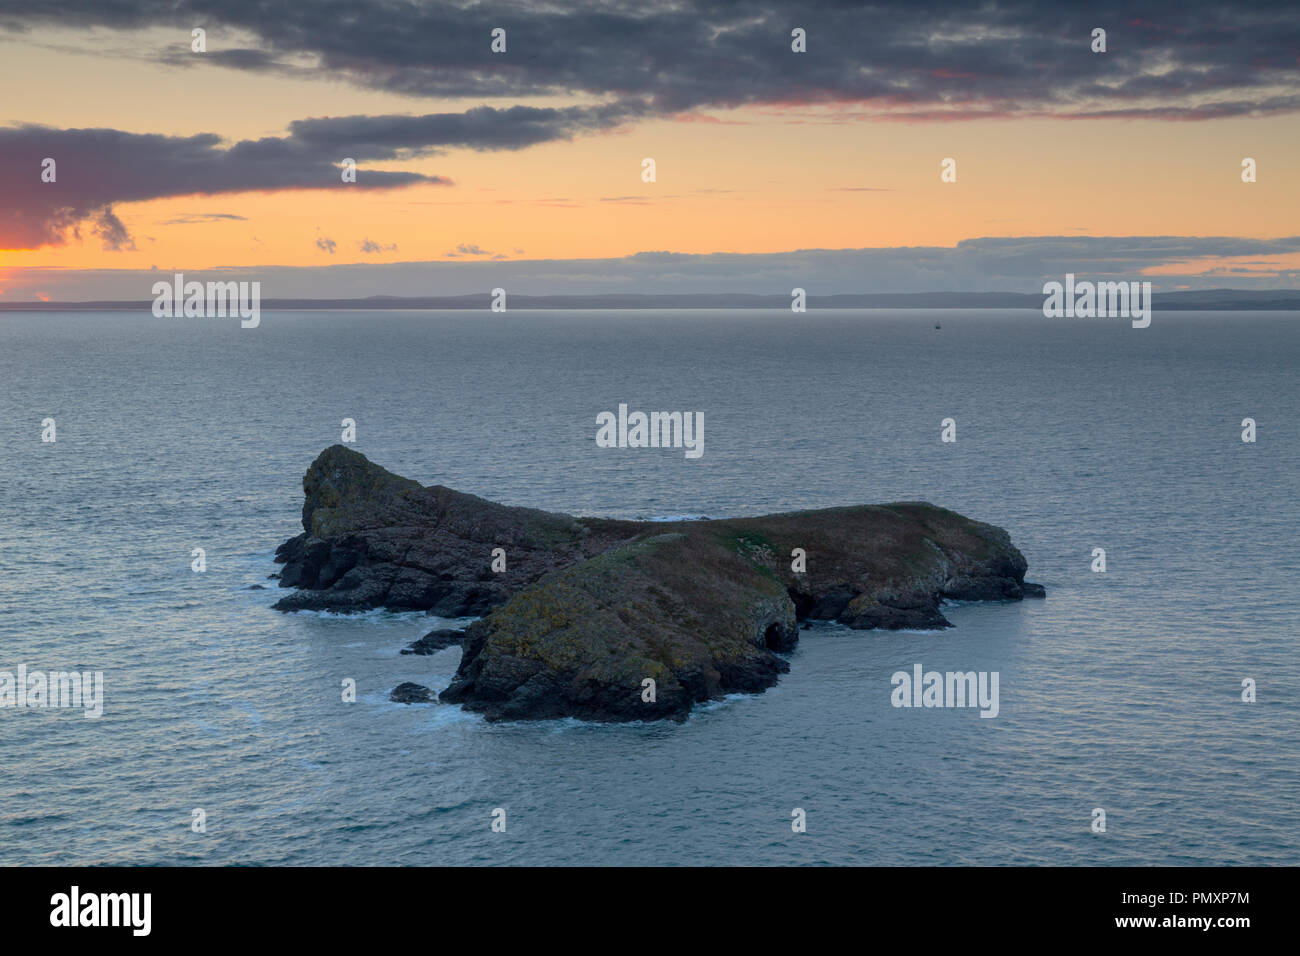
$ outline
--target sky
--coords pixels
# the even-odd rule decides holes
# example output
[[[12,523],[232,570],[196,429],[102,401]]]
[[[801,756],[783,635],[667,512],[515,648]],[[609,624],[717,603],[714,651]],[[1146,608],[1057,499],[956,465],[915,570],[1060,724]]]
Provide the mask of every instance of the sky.
[[[1064,12],[1048,3],[615,2],[503,3],[221,0],[0,0],[0,301],[146,299],[157,272],[263,279],[265,297],[465,294],[503,285],[514,292],[772,292],[1037,291],[1045,279],[1079,276],[1152,280],[1155,288],[1300,288],[1300,13],[1294,4],[1094,3]],[[356,182],[343,182],[344,159],[356,160]],[[1255,182],[1243,182],[1244,159],[1255,160]],[[942,178],[944,160],[954,160],[955,182]],[[504,52],[492,50],[495,29],[504,30]],[[54,159],[54,182],[42,180],[45,160]]]

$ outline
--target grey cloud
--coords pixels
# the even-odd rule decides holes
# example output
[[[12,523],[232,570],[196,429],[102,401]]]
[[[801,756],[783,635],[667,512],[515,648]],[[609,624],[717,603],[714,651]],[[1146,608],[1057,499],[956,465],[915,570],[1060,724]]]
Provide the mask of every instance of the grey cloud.
[[[318,118],[292,122],[286,136],[240,141],[226,147],[214,133],[183,137],[131,133],[110,129],[58,129],[30,124],[0,129],[0,168],[18,171],[48,155],[56,159],[60,173],[59,182],[30,190],[20,175],[10,175],[0,187],[0,205],[13,208],[8,221],[0,221],[0,248],[26,248],[59,243],[79,222],[99,214],[108,204],[180,195],[340,187],[338,163],[344,156],[358,161],[403,160],[453,147],[481,150],[512,150],[617,125],[645,111],[636,103],[613,103],[594,107],[554,108],[514,107],[505,110],[482,106],[459,113]],[[421,183],[450,184],[444,177],[402,172],[359,170],[355,188],[383,189]]]
[[[111,129],[58,129],[30,124],[0,128],[0,203],[0,249],[29,248],[63,242],[68,234],[79,235],[76,225],[87,220],[97,221],[96,231],[117,248],[126,247],[125,229],[108,211],[114,204],[176,196],[298,189],[386,189],[420,183],[446,184],[447,179],[410,172],[359,170],[357,182],[343,185],[338,167],[339,155],[288,137],[241,141],[225,147],[218,136],[208,133],[185,137],[132,133]],[[41,182],[41,162],[46,157],[56,159],[57,181]],[[356,149],[354,158],[360,161],[372,158],[368,150]]]
[[[225,221],[247,221],[247,217],[225,213],[190,213],[181,215],[171,219],[162,221],[158,224],[165,225],[182,225],[201,224]]]
[[[113,212],[111,206],[106,206],[99,213],[94,225],[94,232],[102,239],[104,248],[114,251],[130,250],[134,251],[136,247],[123,223]]]
[[[370,159],[402,158],[454,147],[478,150],[516,150],[544,142],[569,138],[576,134],[612,128],[647,112],[643,103],[623,102],[596,107],[544,108],[517,106],[506,109],[481,106],[458,113],[443,113],[414,116],[393,115],[316,118],[291,122],[289,129],[292,140],[305,146],[330,150],[341,155],[362,151]]]
[[[1292,4],[1256,4],[1249,10],[1225,8],[1204,0],[1156,0],[1137,16],[1117,0],[1076,11],[1028,0],[1003,0],[961,12],[934,0],[892,4],[729,2],[537,5],[506,1],[486,13],[474,3],[419,5],[393,0],[334,0],[273,6],[254,0],[60,0],[2,0],[0,23],[14,32],[41,25],[105,26],[125,31],[170,24],[185,38],[194,22],[207,24],[210,54],[178,54],[179,41],[156,53],[158,61],[340,78],[413,96],[587,95],[601,102],[571,107],[479,106],[460,112],[302,119],[291,124],[287,135],[224,145],[212,134],[178,137],[26,126],[0,130],[0,168],[13,170],[51,154],[75,174],[52,187],[32,190],[19,174],[0,183],[0,248],[28,248],[60,241],[88,219],[111,246],[122,249],[130,238],[103,218],[108,205],[165,196],[334,186],[340,157],[374,161],[434,154],[446,149],[515,150],[699,108],[768,104],[791,110],[801,104],[853,104],[853,117],[919,120],[1052,116],[1186,121],[1300,111],[1300,19]],[[411,173],[364,171],[356,187],[382,188],[445,180]],[[509,29],[509,54],[488,51],[488,30],[499,23]],[[1107,28],[1109,53],[1092,55],[1087,46],[1092,27]],[[792,24],[808,30],[809,53],[793,54],[788,47]]]
[[[5,0],[6,21],[21,26],[50,23],[137,29],[145,25],[208,23],[210,59],[174,58],[195,65],[208,61],[246,70],[302,70],[304,59],[330,76],[415,97],[490,97],[576,94],[632,102],[658,116],[700,108],[763,104],[866,102],[903,115],[1010,115],[1024,112],[1188,118],[1295,110],[1300,23],[1292,3],[1221,4],[1210,0],[1152,0],[1136,10],[1125,0],[1107,0],[1075,6],[1040,0],[1000,0],[968,6],[929,0],[877,3],[698,0],[690,4],[661,0],[614,4],[585,0],[550,5],[504,0],[487,8],[470,0],[423,5],[397,0],[338,0],[274,5],[256,0],[62,0]],[[220,48],[224,27],[258,38],[259,47]],[[508,29],[508,53],[497,55],[489,51],[489,30],[497,25]],[[1108,53],[1090,53],[1090,33],[1098,25],[1108,30]],[[807,31],[808,53],[791,53],[790,30],[797,25]]]

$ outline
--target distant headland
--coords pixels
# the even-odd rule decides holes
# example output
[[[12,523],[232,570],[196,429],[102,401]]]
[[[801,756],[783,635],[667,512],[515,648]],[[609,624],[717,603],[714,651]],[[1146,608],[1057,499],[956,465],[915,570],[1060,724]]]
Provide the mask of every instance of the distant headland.
[[[720,293],[660,294],[568,294],[534,295],[511,293],[508,300],[510,310],[664,309],[791,309],[790,292],[771,294]],[[1028,309],[1043,310],[1043,293],[987,292],[919,292],[915,293],[873,293],[806,296],[809,311],[832,309]],[[464,295],[419,297],[379,295],[360,298],[262,298],[261,310],[489,310],[493,297],[488,291]],[[1216,289],[1154,293],[1152,306],[1159,311],[1233,311],[1300,310],[1300,290],[1248,290]],[[154,301],[142,301],[24,302],[0,302],[0,311],[151,311]]]

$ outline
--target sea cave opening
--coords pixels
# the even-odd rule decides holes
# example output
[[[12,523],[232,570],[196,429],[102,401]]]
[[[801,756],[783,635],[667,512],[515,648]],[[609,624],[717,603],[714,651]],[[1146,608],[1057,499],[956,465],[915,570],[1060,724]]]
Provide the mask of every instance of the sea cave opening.
[[[779,651],[783,649],[784,644],[781,626],[779,623],[772,623],[767,628],[764,634],[764,643],[767,649],[774,651]]]

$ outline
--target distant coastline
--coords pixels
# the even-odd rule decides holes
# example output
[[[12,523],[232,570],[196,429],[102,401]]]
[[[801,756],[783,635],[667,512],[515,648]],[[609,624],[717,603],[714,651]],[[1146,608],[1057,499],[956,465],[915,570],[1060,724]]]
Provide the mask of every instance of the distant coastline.
[[[768,295],[734,293],[656,294],[527,295],[511,293],[508,302],[510,310],[569,310],[592,309],[617,310],[658,309],[790,309],[790,296],[783,293]],[[905,293],[847,294],[806,297],[808,310],[859,309],[1043,309],[1042,293],[982,292],[923,292]],[[260,305],[263,310],[489,310],[492,296],[487,292],[462,295],[417,297],[380,295],[355,298],[265,298]],[[1153,293],[1155,311],[1239,311],[1300,310],[1300,290],[1248,290],[1218,289]],[[0,302],[0,311],[150,311],[153,299],[133,300]]]

